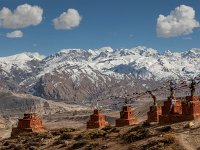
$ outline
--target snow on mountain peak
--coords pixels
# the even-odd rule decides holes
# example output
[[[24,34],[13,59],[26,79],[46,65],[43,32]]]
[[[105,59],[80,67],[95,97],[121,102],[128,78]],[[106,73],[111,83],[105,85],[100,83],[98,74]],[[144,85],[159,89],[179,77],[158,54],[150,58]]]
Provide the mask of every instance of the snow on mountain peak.
[[[194,53],[198,53],[199,54],[200,53],[200,49],[198,48],[193,48],[190,50],[188,50]]]
[[[103,47],[99,49],[95,49],[95,53],[96,52],[102,53],[100,52],[108,53],[112,53],[113,51],[114,50],[110,47]]]
[[[200,49],[196,48],[194,48],[190,50],[189,49],[188,54],[191,54],[199,56],[200,54]]]
[[[40,54],[36,52],[34,53],[29,52],[26,52],[18,54],[5,57],[0,57],[0,61],[4,61],[9,62],[9,61],[14,62],[22,61],[26,61],[35,60],[33,59],[37,60],[41,60],[46,56],[40,55]]]
[[[110,88],[117,92],[116,88],[122,89],[121,86],[125,87],[130,85],[132,87],[137,86],[134,81],[138,80],[142,82],[146,80],[154,80],[183,79],[188,79],[199,74],[200,72],[200,49],[195,48],[185,52],[179,52],[167,51],[163,53],[159,53],[154,49],[141,46],[128,49],[121,48],[123,49],[114,50],[110,47],[105,47],[93,50],[91,49],[87,50],[77,49],[64,49],[44,59],[37,53],[23,53],[7,57],[0,57],[0,76],[2,80],[9,81],[8,83],[9,87],[13,87],[13,83],[10,82],[15,82],[16,87],[21,86],[30,92],[40,96],[44,96],[48,98],[63,99],[65,98],[71,100],[75,98],[79,99],[80,98],[91,99],[89,92],[95,95],[101,93],[102,89],[108,89],[110,94]]]
[[[156,55],[158,54],[157,50],[151,48],[147,48],[144,46],[140,46],[136,47],[128,49],[123,49],[123,48],[118,50],[118,52],[119,52],[121,56],[131,55],[135,55],[148,56]]]
[[[63,49],[58,52],[59,54],[59,52],[61,53],[65,53],[68,54],[66,53],[77,52],[82,52],[84,50],[80,49],[77,49],[74,48],[70,49]]]
[[[36,52],[34,53],[29,52],[25,52],[23,53],[22,53],[10,56],[4,57],[0,57],[0,67],[5,70],[5,71],[10,72],[12,67],[17,67],[23,70],[30,69],[28,68],[26,63],[29,61],[34,60],[40,61],[46,56],[40,55],[40,54]]]
[[[192,49],[182,53],[183,57],[194,58],[199,58],[200,56],[200,49],[196,48],[192,48]]]
[[[37,52],[25,52],[26,55],[33,59],[40,60],[44,59],[46,56],[44,55],[42,55]]]
[[[172,54],[173,53],[169,50],[165,50],[167,51],[164,51],[164,55],[171,56]]]
[[[144,46],[139,46],[135,48],[132,49],[136,49],[134,50],[138,52],[142,55],[151,55],[158,54],[157,50],[156,50],[152,48],[148,48]]]
[[[45,69],[46,71],[55,70],[62,70],[70,72],[75,70],[71,68],[78,68],[80,69],[75,69],[77,73],[77,76],[81,74],[80,72],[89,74],[95,72],[93,71],[98,71],[104,74],[115,74],[115,76],[122,76],[125,74],[131,74],[135,76],[148,79],[152,77],[159,79],[166,78],[171,76],[175,76],[185,74],[188,76],[194,73],[195,70],[200,71],[200,68],[196,66],[196,63],[191,59],[199,54],[199,49],[193,49],[184,53],[180,52],[175,52],[167,51],[163,53],[158,53],[156,49],[149,48],[142,46],[137,47],[128,49],[123,49],[114,50],[110,47],[105,47],[98,49],[93,50],[91,49],[87,50],[75,49],[68,49],[62,50],[54,55],[52,55],[52,58],[47,61],[49,67]],[[200,57],[195,57],[197,59]],[[45,74],[45,72],[42,73]]]
[[[92,50],[92,49],[87,50],[77,49],[63,49],[56,53],[43,59],[44,57],[37,53],[23,53],[7,57],[0,57],[0,65],[3,70],[9,71],[14,65],[21,69],[26,70],[30,69],[26,63],[31,60],[43,60],[43,66],[40,66],[42,69],[38,77],[43,75],[46,73],[52,73],[53,71],[62,72],[72,72],[76,77],[83,73],[89,74],[94,77],[93,75],[97,71],[107,75],[112,74],[115,76],[122,76],[125,74],[130,74],[143,78],[157,77],[159,79],[166,78],[170,76],[175,76],[184,74],[189,75],[193,74],[196,69],[196,72],[200,72],[200,67],[196,64],[200,63],[200,49],[195,48],[185,52],[175,52],[167,51],[163,53],[158,53],[156,49],[149,48],[142,46],[137,47],[128,49],[122,49],[114,50],[110,47],[103,47],[99,49]]]

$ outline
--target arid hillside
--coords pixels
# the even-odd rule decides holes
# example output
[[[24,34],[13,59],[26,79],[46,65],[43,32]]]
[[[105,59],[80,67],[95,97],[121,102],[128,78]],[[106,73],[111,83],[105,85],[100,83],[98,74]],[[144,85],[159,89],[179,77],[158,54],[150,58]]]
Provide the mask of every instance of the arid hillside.
[[[134,126],[122,127],[118,128],[109,126],[102,129],[98,129],[86,130],[70,128],[53,129],[47,132],[43,133],[30,133],[22,134],[12,138],[1,140],[0,145],[1,149],[8,150],[37,149],[42,149],[53,150],[57,149],[64,150],[72,150],[76,149],[83,150],[117,150],[115,149],[124,150],[160,150],[164,149],[171,150],[194,150],[199,148],[200,146],[199,142],[194,139],[198,139],[199,135],[195,137],[191,134],[200,132],[198,126],[188,127],[187,128],[188,122],[176,124],[171,125],[161,126],[156,125],[148,126],[146,124]]]

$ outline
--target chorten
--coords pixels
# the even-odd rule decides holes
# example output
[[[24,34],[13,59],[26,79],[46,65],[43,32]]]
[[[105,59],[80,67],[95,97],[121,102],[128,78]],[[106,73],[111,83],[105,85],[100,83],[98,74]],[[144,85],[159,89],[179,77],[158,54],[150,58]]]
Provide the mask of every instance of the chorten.
[[[159,116],[159,122],[160,124],[169,123],[173,123],[183,121],[182,114],[182,105],[181,101],[176,99],[175,95],[176,83],[175,84],[172,80],[170,83],[170,90],[171,94],[165,102],[164,100],[164,105],[162,107],[162,115]]]
[[[190,87],[191,92],[191,96],[186,96],[186,100],[185,104],[184,102],[182,103],[183,107],[183,113],[184,117],[183,115],[184,120],[191,120],[195,119],[200,118],[200,102],[198,96],[195,96],[195,80],[192,80]]]
[[[122,111],[120,113],[120,118],[116,120],[116,127],[120,127],[130,125],[138,124],[138,121],[134,118],[133,113],[133,112],[130,105],[126,104],[122,107]]]
[[[105,121],[105,116],[103,114],[102,115],[98,109],[95,109],[94,112],[90,117],[90,119],[87,123],[87,129],[102,128],[103,128],[109,124],[107,123],[109,122]]]
[[[159,122],[159,117],[162,113],[162,111],[161,106],[152,105],[154,106],[150,106],[150,109],[148,113],[147,111],[147,117],[148,115],[147,122],[151,123],[149,122]]]
[[[18,119],[18,123],[17,127],[13,128],[12,129],[11,136],[14,136],[20,133],[25,132],[44,132],[45,130],[44,126],[42,124],[42,119],[35,113],[28,113],[23,115],[25,116],[21,119]]]
[[[162,111],[161,106],[157,106],[157,101],[156,97],[151,91],[147,91],[151,96],[153,100],[154,104],[153,102],[153,106],[150,106],[150,110],[151,111],[147,112],[148,119],[147,117],[147,122],[150,122],[148,123],[153,122],[159,122],[159,115],[163,114],[162,113]]]

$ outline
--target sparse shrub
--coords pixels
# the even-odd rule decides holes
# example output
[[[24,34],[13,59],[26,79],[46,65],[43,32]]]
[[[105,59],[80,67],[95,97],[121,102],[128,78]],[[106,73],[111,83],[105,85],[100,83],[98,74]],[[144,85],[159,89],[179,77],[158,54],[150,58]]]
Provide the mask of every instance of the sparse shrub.
[[[157,148],[162,149],[166,146],[165,145],[162,141],[159,141],[157,145]]]
[[[85,150],[92,150],[99,146],[99,143],[91,143],[90,145],[86,146]]]
[[[22,145],[17,145],[17,147],[13,149],[16,150],[23,150],[23,149]]]
[[[67,144],[65,143],[63,144],[58,148],[63,148],[67,146]]]
[[[2,145],[1,150],[9,150],[11,149],[7,146],[3,146]]]
[[[28,148],[32,146],[39,147],[43,144],[40,142],[32,141],[28,141],[30,142],[26,144],[27,149]]]
[[[60,128],[62,129],[52,130],[51,133],[53,136],[58,136],[62,134],[63,133],[69,132],[73,132],[77,130],[73,128]]]
[[[46,139],[50,139],[54,136],[49,132],[42,132],[44,133],[39,133],[38,136],[41,140],[43,138]]]
[[[161,132],[168,132],[172,130],[171,126],[164,126],[164,127],[157,129]]]
[[[55,140],[53,144],[54,145],[65,144],[65,141],[60,138],[59,138]]]
[[[127,132],[129,133],[135,131],[141,130],[145,128],[142,127],[140,126],[136,126],[132,128]]]
[[[1,150],[7,150],[7,146],[3,146],[2,145]]]
[[[75,110],[72,114],[74,116],[78,115],[78,111]]]
[[[85,139],[89,139],[89,135],[87,138],[86,135],[80,134],[78,135],[73,139],[78,140],[80,140],[84,138]]]
[[[63,140],[73,139],[73,135],[68,133],[63,133],[60,135],[60,139]]]
[[[88,133],[88,135],[89,135],[91,139],[101,138],[105,136],[106,134],[106,132],[102,130],[94,130]]]
[[[101,138],[105,137],[107,134],[104,130],[100,130],[96,129],[98,130],[91,130],[82,132],[82,133],[75,138],[75,140],[79,140],[83,139],[87,140]]]
[[[10,148],[16,148],[17,146],[17,145],[12,143],[9,147]]]
[[[106,126],[100,130],[108,131],[112,129],[114,127],[110,126]]]
[[[43,138],[39,137],[35,137],[32,141],[30,138],[29,141],[31,140],[31,142],[41,143],[39,142],[41,142]]]
[[[159,150],[164,149],[164,143],[163,143],[159,141],[153,141],[147,144],[142,147],[142,150],[148,150],[146,149],[151,150]]]
[[[162,139],[155,141],[153,141],[147,144],[142,147],[143,150],[148,150],[146,149],[151,150],[162,150],[166,148],[166,146],[168,146],[175,143],[175,137],[172,135],[165,135]]]
[[[128,150],[150,150],[147,148],[148,149],[143,149],[143,146],[142,148],[143,145],[138,144],[140,145],[138,145],[137,143],[135,144],[130,144],[127,149]]]
[[[67,149],[69,150],[73,150],[82,148],[88,144],[88,142],[86,141],[82,141],[75,143],[69,148]]]
[[[131,143],[145,138],[149,136],[150,134],[149,130],[148,130],[144,128],[132,128],[132,129],[128,131],[128,133],[123,136],[124,141],[127,143]]]
[[[59,130],[54,130],[56,131],[51,131],[51,133],[53,136],[57,136],[61,134]]]
[[[59,130],[61,134],[62,133],[67,132],[73,132],[77,130],[73,128],[63,128]]]
[[[148,121],[144,121],[142,125],[142,127],[150,127],[150,123]]]
[[[38,148],[34,146],[32,146],[28,148],[30,149],[28,150],[36,150]]]
[[[175,142],[175,136],[171,134],[166,134],[168,135],[165,135],[161,141],[165,144],[171,144]]]
[[[26,144],[28,141],[28,139],[26,139],[22,141],[22,144]]]
[[[121,131],[115,127],[111,129],[110,132],[117,133],[119,133]]]
[[[110,148],[109,147],[109,146],[105,144],[106,145],[103,145],[99,148],[102,150]]]
[[[10,144],[6,146],[0,147],[1,150],[24,150],[22,146],[23,145],[18,145],[13,143],[11,144]]]
[[[10,143],[7,141],[6,140],[3,144],[3,146],[8,146]]]
[[[101,129],[101,130],[105,131],[109,133],[114,132],[114,133],[118,133],[119,131],[120,130],[115,127],[109,126],[107,126]]]

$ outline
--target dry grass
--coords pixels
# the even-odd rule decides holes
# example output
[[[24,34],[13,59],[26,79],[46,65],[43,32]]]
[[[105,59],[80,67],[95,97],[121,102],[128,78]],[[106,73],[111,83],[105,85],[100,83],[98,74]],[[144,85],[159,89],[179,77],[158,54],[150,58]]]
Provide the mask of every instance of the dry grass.
[[[141,140],[150,136],[150,131],[147,129],[139,126],[137,127],[131,128],[128,132],[123,135],[122,139],[123,139],[125,143],[131,143],[136,141]]]
[[[57,149],[62,150],[73,150],[77,149],[86,150],[95,150],[102,149],[117,150],[115,149],[122,150],[153,150],[170,149],[182,150],[182,148],[175,139],[176,135],[171,132],[167,131],[174,131],[166,127],[158,127],[148,126],[148,128],[143,126],[128,127],[120,128],[109,126],[102,129],[82,130],[76,130],[72,128],[64,128],[42,133],[26,133],[22,134],[17,137],[6,139],[0,142],[0,149],[5,150],[16,150],[21,149],[19,150],[28,149],[42,149],[53,150]]]

